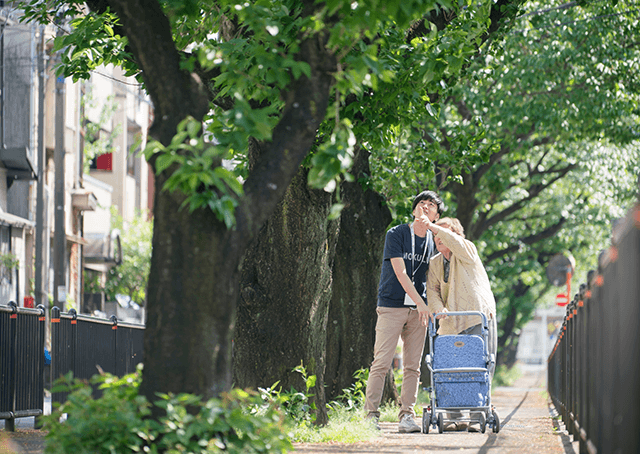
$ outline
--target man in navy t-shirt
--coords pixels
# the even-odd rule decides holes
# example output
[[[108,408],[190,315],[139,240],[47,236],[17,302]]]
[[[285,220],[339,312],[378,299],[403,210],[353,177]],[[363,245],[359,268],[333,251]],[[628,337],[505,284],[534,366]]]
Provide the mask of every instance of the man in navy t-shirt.
[[[427,317],[433,317],[426,304],[426,280],[430,257],[437,253],[431,232],[420,218],[424,213],[432,222],[437,221],[444,210],[444,205],[440,197],[433,191],[423,191],[414,198],[412,209],[414,222],[393,227],[387,232],[384,249],[384,254],[378,291],[376,337],[373,362],[371,366],[367,385],[365,407],[368,417],[378,428],[379,409],[385,376],[392,363],[399,337],[403,339],[403,378],[401,392],[401,408],[399,414],[399,431],[403,433],[420,432],[422,428],[414,421],[415,413],[413,407],[417,399],[421,361],[426,333]]]

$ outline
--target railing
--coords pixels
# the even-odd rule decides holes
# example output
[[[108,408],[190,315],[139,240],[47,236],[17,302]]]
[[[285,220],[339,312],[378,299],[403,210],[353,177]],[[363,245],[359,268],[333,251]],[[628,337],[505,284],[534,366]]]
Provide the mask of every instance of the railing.
[[[550,396],[568,431],[579,444],[580,453],[640,452],[640,355],[640,217],[640,206],[637,206],[614,231],[613,246],[601,255],[597,272],[589,272],[587,283],[580,286],[580,290],[568,307],[560,334],[548,361],[548,389]]]
[[[118,376],[122,376],[135,371],[136,365],[143,361],[143,345],[144,325],[119,322],[114,315],[109,320],[77,314],[73,309],[66,313],[61,313],[58,307],[53,307],[51,314],[51,326],[52,354],[51,371],[53,381],[71,371],[75,378],[87,379],[102,371]],[[52,393],[52,402],[64,402],[69,394],[62,392]]]
[[[44,407],[44,350],[45,328],[45,306],[39,305],[37,309],[18,308],[15,302],[10,302],[8,306],[0,306],[0,419],[6,419],[5,428],[10,431],[15,431],[15,418],[43,415]]]
[[[75,378],[87,379],[102,371],[121,376],[131,373],[143,359],[143,345],[144,325],[119,322],[115,316],[108,319],[79,315],[73,309],[64,314],[55,306],[51,311],[51,376],[52,382],[71,371]],[[0,419],[6,419],[5,429],[14,432],[16,418],[42,415],[44,410],[45,312],[45,308],[39,304],[37,309],[18,308],[13,301],[7,306],[0,305]],[[58,392],[52,394],[52,402],[65,402],[68,393]]]

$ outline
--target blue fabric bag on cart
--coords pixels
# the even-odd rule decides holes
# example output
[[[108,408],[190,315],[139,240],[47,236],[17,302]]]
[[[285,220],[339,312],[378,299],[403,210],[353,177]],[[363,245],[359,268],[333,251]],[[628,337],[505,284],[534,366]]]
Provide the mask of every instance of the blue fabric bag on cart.
[[[438,407],[480,407],[488,405],[489,381],[489,372],[437,372],[438,369],[465,368],[486,368],[485,349],[483,337],[474,335],[441,335],[434,338],[433,374],[436,399]]]

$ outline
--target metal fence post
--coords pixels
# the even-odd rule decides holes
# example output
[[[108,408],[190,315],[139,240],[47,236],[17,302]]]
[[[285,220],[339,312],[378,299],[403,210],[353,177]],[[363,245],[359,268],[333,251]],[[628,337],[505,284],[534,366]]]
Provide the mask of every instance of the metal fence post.
[[[55,305],[51,310],[51,355],[50,380],[53,389],[55,382],[61,374],[62,366],[63,352],[60,322],[60,309]],[[58,393],[52,392],[52,402],[58,401],[57,398]]]
[[[77,361],[78,351],[78,332],[77,317],[77,313],[75,309],[71,308],[67,313],[72,317],[70,322],[71,326],[71,346],[72,350],[71,357],[71,364],[72,370],[74,374],[74,378],[76,378],[76,372],[78,369]]]
[[[118,374],[118,343],[118,320],[116,315],[111,315],[110,319],[112,323],[113,345],[113,368],[114,374]]]
[[[578,432],[579,450],[580,454],[586,453],[586,433],[585,429],[587,420],[587,395],[586,391],[587,387],[587,372],[588,350],[588,338],[589,334],[587,328],[587,316],[585,302],[587,289],[585,284],[581,284],[579,294],[578,308],[579,312],[579,375],[578,408],[578,417],[579,423]]]
[[[37,377],[38,382],[37,387],[38,390],[42,390],[42,413],[44,416],[44,388],[45,380],[44,373],[45,369],[44,364],[45,336],[46,328],[46,309],[44,305],[38,304],[36,308],[40,311],[38,319],[39,330],[38,331],[39,335],[37,341],[39,346],[41,346],[42,356],[40,363],[41,366],[38,372]],[[42,426],[42,421],[40,416],[35,416],[34,429],[40,429]]]
[[[567,385],[567,408],[568,418],[566,422],[567,431],[571,435],[575,435],[575,409],[574,405],[575,381],[575,315],[575,296],[574,298],[567,307],[568,330],[567,343],[568,352],[567,361],[567,372],[568,376]]]
[[[8,304],[12,311],[10,317],[10,338],[11,346],[10,350],[9,369],[10,373],[9,382],[9,393],[11,417],[6,420],[5,425],[5,429],[12,432],[15,431],[15,391],[17,375],[17,370],[16,366],[17,358],[17,306],[14,301],[10,301]]]
[[[596,398],[596,384],[595,371],[597,355],[597,347],[595,330],[597,325],[596,320],[597,299],[595,292],[594,280],[597,274],[596,270],[590,270],[587,275],[586,306],[586,329],[588,333],[587,344],[587,348],[589,353],[586,359],[586,373],[587,379],[585,393],[585,397],[586,417],[584,425],[586,433],[585,435],[584,448],[580,444],[580,453],[588,452],[589,448],[589,441],[592,436],[597,419]]]

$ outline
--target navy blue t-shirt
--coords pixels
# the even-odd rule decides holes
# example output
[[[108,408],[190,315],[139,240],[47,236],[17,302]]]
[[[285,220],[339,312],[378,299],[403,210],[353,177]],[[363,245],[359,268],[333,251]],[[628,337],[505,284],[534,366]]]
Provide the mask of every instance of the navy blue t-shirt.
[[[394,272],[390,259],[397,257],[403,257],[408,277],[413,276],[414,285],[419,295],[426,301],[426,281],[429,261],[436,251],[431,231],[427,231],[426,237],[415,236],[415,257],[413,263],[416,269],[412,271],[412,246],[410,225],[406,224],[401,224],[390,229],[386,235],[381,273],[378,292],[378,306],[387,307],[410,307],[404,305],[405,292]],[[425,241],[427,241],[426,253],[422,256],[425,249]]]

